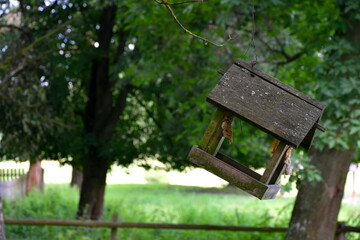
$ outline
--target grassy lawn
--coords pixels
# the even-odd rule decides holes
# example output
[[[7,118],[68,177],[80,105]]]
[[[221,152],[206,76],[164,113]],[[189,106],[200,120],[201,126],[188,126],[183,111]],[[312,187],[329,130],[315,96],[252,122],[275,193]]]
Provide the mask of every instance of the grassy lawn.
[[[222,189],[178,186],[162,184],[148,184],[144,185],[130,184],[122,185],[107,185],[106,202],[104,212],[104,220],[110,221],[112,213],[118,213],[121,221],[130,222],[173,223],[253,226],[287,226],[295,199],[278,197],[274,200],[261,201],[247,195],[237,189],[231,188]],[[13,202],[4,202],[4,214],[6,218],[64,219],[74,219],[76,211],[78,198],[78,190],[70,188],[67,184],[47,184],[45,194],[33,194],[26,198]],[[233,232],[217,231],[201,231],[134,229],[123,229],[118,231],[120,239],[207,239],[283,239],[285,234],[279,233]],[[65,227],[6,226],[7,238],[38,239],[77,239],[81,240],[94,239],[109,239],[110,229],[100,229]],[[360,207],[355,208],[345,204],[342,208],[340,219],[359,225]]]

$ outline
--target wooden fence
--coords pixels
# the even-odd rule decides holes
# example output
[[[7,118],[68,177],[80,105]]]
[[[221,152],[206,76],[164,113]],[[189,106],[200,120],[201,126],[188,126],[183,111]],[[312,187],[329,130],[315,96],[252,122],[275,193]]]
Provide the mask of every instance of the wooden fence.
[[[288,228],[282,227],[254,227],[234,226],[212,225],[174,224],[146,223],[118,222],[117,221],[117,216],[115,213],[112,218],[112,222],[100,221],[67,220],[48,220],[26,219],[4,219],[5,225],[15,225],[48,226],[72,226],[83,227],[106,228],[111,228],[110,239],[113,240],[118,240],[117,231],[118,228],[130,228],[153,229],[166,229],[189,230],[204,230],[227,231],[264,232],[286,232]],[[353,232],[360,233],[360,227],[347,226],[344,222],[339,223],[335,240],[346,240],[345,232]]]
[[[21,176],[25,174],[25,170],[23,169],[0,169],[0,181],[9,181],[17,179]]]
[[[0,198],[3,199],[3,198],[14,199],[20,197],[25,196],[27,180],[27,176],[24,170],[25,169],[0,169]]]

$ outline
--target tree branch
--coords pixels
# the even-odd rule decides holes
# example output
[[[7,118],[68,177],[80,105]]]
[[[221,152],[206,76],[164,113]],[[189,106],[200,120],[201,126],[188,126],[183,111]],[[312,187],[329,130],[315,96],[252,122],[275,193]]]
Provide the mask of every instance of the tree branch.
[[[153,0],[157,3],[165,6],[168,10],[177,24],[188,34],[203,41],[206,45],[208,43],[215,46],[220,47],[224,46],[226,43],[227,42],[233,38],[230,35],[227,41],[225,43],[219,44],[205,38],[193,33],[183,26],[183,24],[179,21],[172,8],[171,9],[171,5],[177,5],[192,2],[205,2],[200,0],[185,1],[177,3],[170,3],[166,0]]]
[[[14,29],[24,32],[29,32],[29,30],[15,25],[13,24],[0,24],[0,28],[7,28]]]
[[[285,61],[281,61],[276,64],[280,65],[284,65],[294,61],[298,59],[303,55],[305,51],[303,50],[291,56],[287,55],[287,57]]]
[[[116,49],[115,55],[113,59],[113,63],[117,63],[117,62],[122,55],[124,54],[126,42],[129,32],[130,31],[123,31],[123,30],[119,32],[119,43]]]
[[[190,3],[199,2],[204,2],[208,0],[192,0],[177,2],[173,3],[169,2],[166,0],[154,0],[159,4],[166,4],[174,6],[174,5],[178,5]]]
[[[135,93],[131,93],[131,97],[132,95],[138,103],[144,108],[148,116],[153,120],[155,124],[159,129],[160,130],[162,130],[163,129],[161,123],[156,119],[154,115],[147,107],[145,103],[141,101],[142,100],[138,98]]]
[[[6,88],[5,83],[10,79],[26,68],[28,65],[35,64],[37,60],[42,58],[46,56],[48,54],[52,52],[57,51],[57,49],[50,49],[40,54],[34,58],[30,59],[26,59],[26,57],[16,68],[9,72],[9,74],[5,75],[2,82],[2,88]]]
[[[111,112],[104,122],[104,129],[103,131],[99,131],[100,133],[100,139],[107,140],[110,138],[112,133],[116,127],[116,123],[117,123],[119,118],[122,114],[127,104],[126,99],[133,89],[132,85],[128,84],[122,87],[119,95],[116,100],[115,106],[112,106]]]
[[[275,39],[275,40],[280,47],[280,49],[277,49],[270,46],[268,42],[264,41],[261,37],[258,37],[258,39],[262,44],[266,46],[266,47],[269,51],[274,52],[279,54],[285,58],[285,60],[277,61],[272,62],[264,60],[265,61],[259,61],[259,63],[264,62],[269,62],[278,65],[284,65],[294,61],[300,58],[305,52],[305,48],[304,48],[296,54],[290,55],[287,53],[286,52],[284,46],[281,42],[276,36]]]

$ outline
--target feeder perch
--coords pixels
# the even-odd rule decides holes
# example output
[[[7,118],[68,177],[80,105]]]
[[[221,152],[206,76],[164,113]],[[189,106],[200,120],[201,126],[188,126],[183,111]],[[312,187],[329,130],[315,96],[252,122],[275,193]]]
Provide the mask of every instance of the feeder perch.
[[[308,150],[311,145],[316,129],[325,130],[319,123],[325,105],[292,88],[278,80],[262,72],[244,61],[237,61],[225,72],[218,72],[223,75],[219,82],[207,97],[207,101],[216,106],[217,110],[207,129],[199,146],[193,146],[188,157],[190,161],[262,200],[275,198],[281,186],[277,184],[285,167],[285,153],[289,147],[296,148],[301,146]],[[262,130],[280,141],[267,166],[263,175],[259,174],[219,152],[224,138],[222,125],[226,122],[230,123],[236,117]]]

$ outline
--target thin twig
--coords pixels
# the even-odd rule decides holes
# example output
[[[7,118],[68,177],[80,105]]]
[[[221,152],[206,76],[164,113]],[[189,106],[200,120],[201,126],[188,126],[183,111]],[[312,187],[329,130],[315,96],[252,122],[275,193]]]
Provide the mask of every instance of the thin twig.
[[[199,2],[204,2],[208,0],[191,0],[178,2],[172,3],[165,0],[160,1],[158,0],[154,0],[159,4],[165,4],[175,6],[173,5],[178,5],[190,3]]]
[[[178,19],[173,10],[171,7],[171,5],[176,5],[190,2],[192,1],[187,1],[176,3],[170,3],[166,1],[168,0],[154,0],[156,3],[164,5],[169,11],[175,21],[185,32],[186,33],[192,36],[201,40],[206,44],[208,43],[215,46],[220,47],[224,46],[229,40],[232,40],[232,38],[230,35],[229,38],[225,43],[219,44],[205,38],[193,33],[190,31],[185,27],[183,25]],[[193,2],[204,2],[202,1],[198,1],[194,0]]]

